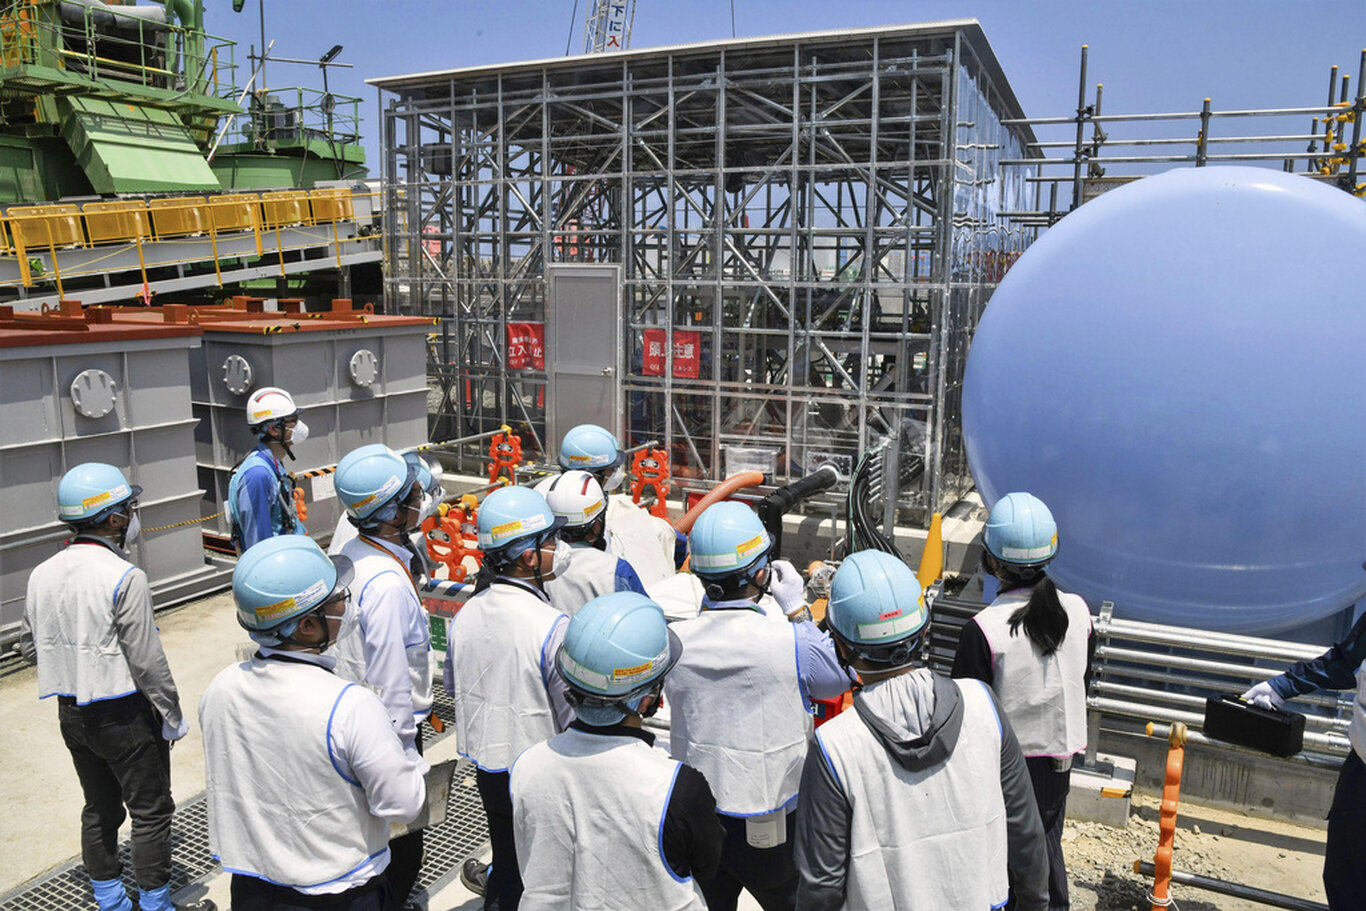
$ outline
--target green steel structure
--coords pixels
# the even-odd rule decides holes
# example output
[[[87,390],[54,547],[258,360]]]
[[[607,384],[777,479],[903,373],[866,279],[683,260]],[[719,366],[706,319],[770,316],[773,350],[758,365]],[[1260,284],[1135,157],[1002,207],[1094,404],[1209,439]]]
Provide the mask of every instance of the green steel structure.
[[[118,196],[205,192],[247,188],[311,187],[318,181],[364,178],[364,154],[358,142],[358,100],[302,89],[275,89],[240,96],[250,101],[244,113],[235,82],[237,71],[232,42],[206,35],[203,26],[203,0],[174,0],[136,5],[92,0],[5,0],[0,13],[0,203],[42,203],[68,196]]]

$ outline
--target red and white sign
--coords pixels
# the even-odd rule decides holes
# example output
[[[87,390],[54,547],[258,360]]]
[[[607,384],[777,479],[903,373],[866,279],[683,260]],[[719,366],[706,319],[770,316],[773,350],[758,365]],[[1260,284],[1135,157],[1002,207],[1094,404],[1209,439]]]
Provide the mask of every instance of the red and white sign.
[[[545,366],[544,352],[545,330],[543,323],[533,322],[508,322],[507,327],[507,368],[515,370],[530,367],[537,370],[544,370]]]
[[[698,378],[700,374],[700,350],[701,332],[675,329],[673,333],[673,364],[672,373],[675,378]],[[642,374],[649,376],[664,376],[666,329],[644,329],[643,334],[643,353]]]

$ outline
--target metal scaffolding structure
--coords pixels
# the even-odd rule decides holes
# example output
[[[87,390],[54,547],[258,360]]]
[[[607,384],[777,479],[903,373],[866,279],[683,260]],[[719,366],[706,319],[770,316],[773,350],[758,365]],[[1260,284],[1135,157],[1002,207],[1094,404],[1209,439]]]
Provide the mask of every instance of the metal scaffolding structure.
[[[1270,166],[1332,184],[1359,197],[1366,196],[1366,182],[1362,181],[1366,150],[1361,123],[1366,119],[1366,50],[1359,57],[1356,93],[1352,94],[1350,73],[1340,73],[1337,64],[1330,68],[1326,103],[1317,106],[1307,98],[1305,106],[1226,110],[1215,107],[1211,98],[1204,98],[1200,110],[1112,114],[1102,112],[1103,84],[1094,85],[1094,100],[1088,101],[1088,47],[1081,47],[1077,104],[1074,115],[1028,118],[1008,123],[1038,130],[1043,139],[1030,145],[1030,155],[1000,161],[1004,171],[1026,168],[1032,189],[1030,207],[1005,213],[1011,223],[1039,228],[1050,226],[1078,206],[1115,187],[1171,167],[1243,164]]]
[[[383,95],[388,300],[395,311],[442,318],[430,363],[434,439],[480,432],[507,422],[545,450],[546,372],[521,349],[509,359],[509,338],[547,319],[548,270],[562,263],[617,264],[621,272],[616,364],[603,363],[606,382],[616,383],[625,443],[662,439],[677,476],[718,480],[737,446],[771,459],[777,480],[798,477],[827,459],[849,472],[862,453],[885,442],[894,469],[884,472],[885,497],[914,520],[950,504],[971,485],[960,430],[960,388],[970,335],[996,282],[1033,237],[1033,227],[1008,224],[1001,212],[1025,208],[1030,169],[1001,170],[1000,161],[1028,158],[1034,137],[978,23],[966,20],[629,51],[371,80]]]

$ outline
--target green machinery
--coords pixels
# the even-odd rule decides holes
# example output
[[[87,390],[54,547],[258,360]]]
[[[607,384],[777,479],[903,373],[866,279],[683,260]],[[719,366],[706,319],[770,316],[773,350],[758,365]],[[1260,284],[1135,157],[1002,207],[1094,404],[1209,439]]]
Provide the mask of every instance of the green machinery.
[[[268,188],[309,188],[319,181],[354,180],[365,176],[364,154],[359,142],[359,101],[301,87],[238,93],[233,43],[204,33],[203,0],[174,0],[140,4],[107,0],[6,0],[0,4],[0,203],[42,203],[71,196],[137,196]]]

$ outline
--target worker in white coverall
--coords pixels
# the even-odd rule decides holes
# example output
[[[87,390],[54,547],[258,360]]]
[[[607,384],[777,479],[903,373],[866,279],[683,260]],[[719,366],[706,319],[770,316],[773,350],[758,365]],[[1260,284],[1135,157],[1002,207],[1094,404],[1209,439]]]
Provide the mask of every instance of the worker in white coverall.
[[[420,724],[430,716],[433,697],[428,616],[418,594],[414,573],[422,568],[410,546],[410,534],[420,526],[428,468],[416,454],[400,455],[382,444],[370,444],[349,452],[337,466],[335,485],[338,497],[359,535],[342,547],[340,554],[354,565],[353,601],[357,617],[357,634],[340,643],[335,650],[339,677],[374,687],[387,710],[395,730],[411,758],[418,759],[423,749]],[[388,876],[393,889],[393,908],[402,907],[420,871],[423,849],[422,830],[395,838],[390,846],[392,856]]]
[[[587,602],[600,595],[620,591],[630,591],[644,594],[644,588],[637,574],[627,561],[605,550],[608,537],[607,516],[607,499],[596,479],[586,471],[571,470],[547,479],[538,485],[554,515],[564,521],[558,535],[569,547],[569,563],[545,588],[553,605],[571,617]]]
[[[1319,657],[1299,662],[1277,676],[1257,684],[1242,695],[1243,699],[1264,708],[1281,710],[1284,701],[1321,690],[1356,690],[1348,733],[1351,748],[1340,771],[1329,813],[1323,877],[1328,904],[1332,911],[1354,911],[1361,908],[1366,894],[1366,729],[1366,614],[1362,614],[1344,638]]]
[[[563,470],[585,470],[595,477],[608,497],[607,523],[608,533],[607,550],[629,562],[645,586],[674,574],[686,558],[686,538],[674,530],[670,524],[634,503],[629,494],[616,492],[626,480],[625,457],[615,436],[605,428],[592,424],[583,424],[570,429],[563,437],[558,454],[558,461]]]
[[[391,905],[389,823],[409,823],[421,810],[425,796],[424,763],[401,744],[383,703],[369,689],[336,676],[330,648],[354,635],[354,609],[348,606],[349,561],[334,563],[307,537],[285,536],[257,543],[239,560],[232,578],[238,621],[259,647],[251,658],[220,671],[205,691],[198,706],[204,739],[210,851],[231,875],[232,911],[292,911],[306,908],[333,911],[382,911]]]
[[[766,911],[792,908],[798,883],[792,852],[792,812],[798,803],[798,784],[812,726],[809,700],[835,698],[847,690],[851,681],[839,664],[830,637],[809,621],[784,623],[766,614],[758,603],[770,586],[785,609],[801,602],[803,585],[795,569],[779,560],[770,565],[771,540],[753,510],[738,502],[720,502],[704,510],[690,533],[691,567],[707,588],[700,615],[672,626],[685,647],[683,657],[665,681],[665,696],[671,712],[670,746],[673,757],[697,768],[707,779],[716,795],[718,817],[727,832],[718,875],[698,879],[708,906],[715,911],[735,909],[741,888],[748,890]]]
[[[78,465],[63,476],[57,487],[58,517],[76,533],[64,548],[34,568],[29,578],[20,633],[20,654],[38,666],[39,698],[57,697],[60,732],[71,756],[84,796],[81,838],[82,858],[101,911],[130,911],[133,905],[122,884],[117,830],[128,815],[132,816],[131,853],[141,908],[151,911],[170,909],[171,827],[175,806],[170,789],[169,745],[189,731],[154,620],[147,575],[127,559],[140,528],[136,502],[141,490],[112,465],[92,462]],[[211,911],[215,904],[205,901],[182,907]]]
[[[294,460],[293,447],[308,439],[308,426],[300,419],[296,405],[288,392],[277,387],[262,387],[249,396],[245,405],[247,425],[259,443],[234,469],[230,477],[225,506],[230,521],[232,542],[240,554],[262,539],[283,534],[307,534],[297,515],[294,494],[296,481],[284,466],[284,458]]]
[[[1001,594],[963,626],[951,676],[980,679],[991,686],[1014,730],[1025,757],[1048,846],[1050,909],[1069,908],[1067,872],[1061,843],[1073,761],[1087,747],[1086,700],[1094,642],[1089,609],[1079,596],[1059,591],[1044,570],[1058,552],[1057,523],[1044,503],[1029,493],[1007,493],[992,508],[984,530],[984,568],[999,580]]]
[[[802,877],[797,906],[804,911],[832,909],[986,909],[1003,907],[1011,887],[1020,911],[1041,911],[1048,906],[1048,863],[1042,828],[1021,749],[990,688],[978,680],[955,681],[918,666],[916,657],[929,616],[915,575],[898,557],[878,551],[861,551],[845,559],[832,580],[826,621],[842,657],[862,678],[853,698],[854,711],[843,712],[817,730],[803,770],[796,833],[796,860]]]
[[[705,906],[693,878],[715,874],[725,833],[715,817],[715,801],[704,776],[653,747],[654,736],[642,729],[642,720],[655,714],[664,678],[682,653],[681,641],[670,631],[660,607],[638,592],[619,592],[594,598],[570,620],[563,644],[556,656],[556,671],[567,683],[576,718],[567,730],[524,751],[516,760],[510,776],[517,855],[525,888],[521,907],[526,911],[610,911],[614,909],[701,909]]]
[[[515,910],[522,892],[515,847],[508,772],[520,752],[564,729],[572,719],[563,681],[553,670],[553,658],[563,638],[567,617],[549,603],[545,586],[565,564],[569,549],[556,536],[561,520],[555,518],[542,496],[530,488],[508,487],[491,492],[480,505],[477,518],[478,542],[484,556],[475,591],[449,624],[444,683],[453,701],[457,749],[476,766],[476,782],[488,823],[492,854],[491,866],[469,857],[461,868],[461,882],[484,898],[485,909]]]

